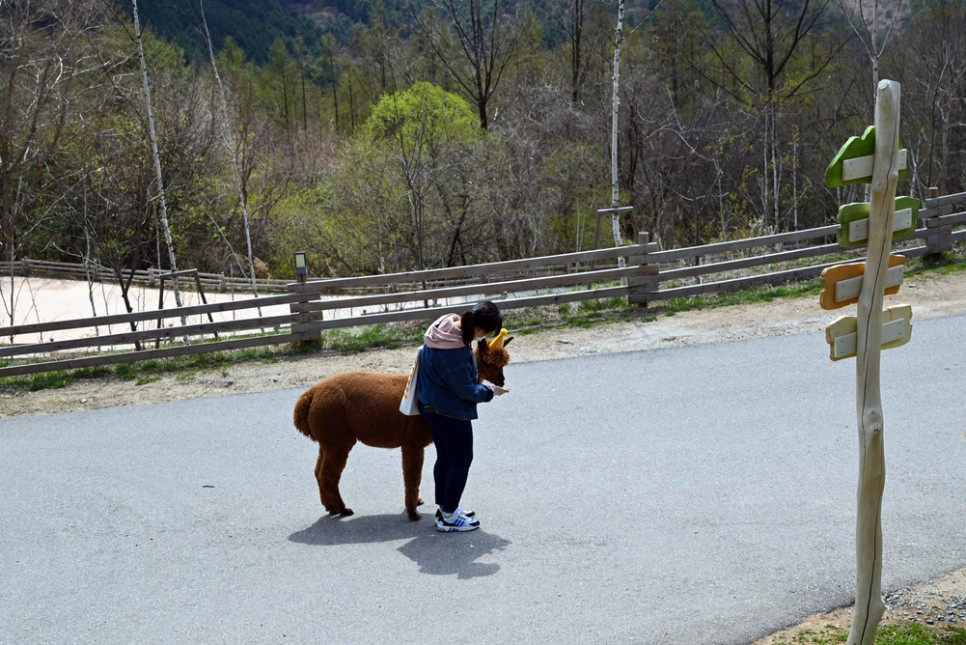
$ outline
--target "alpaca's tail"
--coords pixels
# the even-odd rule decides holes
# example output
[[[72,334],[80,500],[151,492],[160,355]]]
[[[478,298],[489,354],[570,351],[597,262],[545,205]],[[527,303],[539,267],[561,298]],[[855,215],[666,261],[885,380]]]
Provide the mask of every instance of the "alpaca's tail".
[[[311,433],[308,420],[313,396],[313,389],[308,389],[298,400],[294,409],[294,425],[300,432],[311,439],[316,440]]]

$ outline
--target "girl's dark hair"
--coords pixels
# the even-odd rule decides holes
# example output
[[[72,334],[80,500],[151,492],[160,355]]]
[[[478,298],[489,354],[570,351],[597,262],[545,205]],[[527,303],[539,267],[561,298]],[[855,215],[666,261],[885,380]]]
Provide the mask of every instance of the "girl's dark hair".
[[[483,301],[478,303],[469,311],[462,314],[461,319],[461,329],[463,342],[468,345],[473,341],[476,327],[482,328],[487,334],[498,332],[502,327],[502,317],[497,306],[492,301]]]

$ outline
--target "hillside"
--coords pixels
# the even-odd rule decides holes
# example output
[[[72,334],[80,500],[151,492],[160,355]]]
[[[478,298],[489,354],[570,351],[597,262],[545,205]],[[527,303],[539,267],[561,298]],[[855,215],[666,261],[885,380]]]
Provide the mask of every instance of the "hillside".
[[[203,6],[216,51],[221,48],[227,36],[231,36],[251,60],[261,63],[266,60],[273,41],[278,37],[290,44],[298,39],[310,54],[320,54],[322,35],[329,34],[345,46],[359,28],[371,25],[376,14],[386,24],[408,25],[411,21],[410,12],[428,4],[428,0],[409,1],[405,0],[207,0]],[[139,12],[144,23],[157,33],[182,48],[189,59],[195,60],[208,56],[201,23],[199,0],[168,0],[139,4]],[[544,34],[554,40],[553,34],[559,32],[559,25],[555,25],[553,0],[504,0],[501,6],[531,13],[543,23]],[[629,27],[649,17],[658,0],[626,0],[625,21]],[[612,5],[604,11],[616,11]]]
[[[322,33],[319,25],[303,15],[298,15],[277,0],[208,0],[202,4],[216,52],[222,47],[227,36],[231,36],[251,60],[261,63],[266,60],[273,41],[280,37],[288,42],[300,38],[311,51],[316,49]],[[208,54],[203,32],[199,0],[167,0],[159,3],[150,2],[138,4],[140,17],[152,30],[182,48],[189,59],[205,59]]]

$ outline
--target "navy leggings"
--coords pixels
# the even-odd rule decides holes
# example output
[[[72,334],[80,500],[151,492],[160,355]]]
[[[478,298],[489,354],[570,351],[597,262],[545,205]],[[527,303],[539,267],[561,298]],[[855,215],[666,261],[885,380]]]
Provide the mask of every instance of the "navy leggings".
[[[436,449],[437,457],[434,467],[435,495],[436,504],[447,514],[454,512],[459,505],[467,480],[469,470],[473,457],[473,434],[471,421],[451,418],[428,412],[424,408],[420,402],[420,410],[431,431]]]

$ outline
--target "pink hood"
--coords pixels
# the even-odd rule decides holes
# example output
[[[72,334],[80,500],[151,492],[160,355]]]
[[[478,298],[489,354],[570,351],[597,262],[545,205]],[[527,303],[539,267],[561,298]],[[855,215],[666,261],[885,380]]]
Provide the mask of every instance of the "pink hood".
[[[462,339],[462,334],[461,330],[456,323],[460,318],[452,314],[446,314],[438,319],[429,327],[424,335],[424,340],[426,345],[431,348],[438,349],[458,349],[466,346]]]

